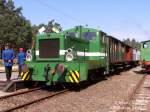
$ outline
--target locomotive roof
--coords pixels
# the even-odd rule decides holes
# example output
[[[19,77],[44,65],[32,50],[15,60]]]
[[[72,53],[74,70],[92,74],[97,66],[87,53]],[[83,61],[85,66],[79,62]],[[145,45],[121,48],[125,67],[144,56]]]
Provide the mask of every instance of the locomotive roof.
[[[80,28],[84,30],[90,30],[94,31],[98,30],[98,29],[86,27],[80,26],[75,26],[75,27],[62,31],[64,32],[73,31],[81,29]]]

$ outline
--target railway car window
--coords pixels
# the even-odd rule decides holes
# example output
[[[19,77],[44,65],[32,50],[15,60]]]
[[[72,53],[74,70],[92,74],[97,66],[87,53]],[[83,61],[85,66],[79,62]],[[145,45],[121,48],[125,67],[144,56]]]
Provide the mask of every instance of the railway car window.
[[[143,43],[143,48],[147,48],[148,47],[146,43]]]
[[[92,40],[96,39],[96,32],[84,32],[83,34],[83,38],[87,40]]]

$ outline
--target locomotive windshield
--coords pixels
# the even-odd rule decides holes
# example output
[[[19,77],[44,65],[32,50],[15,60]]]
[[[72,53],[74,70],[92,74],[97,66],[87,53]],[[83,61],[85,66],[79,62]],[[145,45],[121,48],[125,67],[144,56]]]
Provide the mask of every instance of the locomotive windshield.
[[[146,43],[143,43],[143,48],[147,48],[148,47]]]
[[[88,40],[92,40],[96,39],[96,32],[84,32],[82,36],[83,36],[84,39]]]
[[[76,38],[80,38],[79,32],[67,32],[66,35],[67,37]]]

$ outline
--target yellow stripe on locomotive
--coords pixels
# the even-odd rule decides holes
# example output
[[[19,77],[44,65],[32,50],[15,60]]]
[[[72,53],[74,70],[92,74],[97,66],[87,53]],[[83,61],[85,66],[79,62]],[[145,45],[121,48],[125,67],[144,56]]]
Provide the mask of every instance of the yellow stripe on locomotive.
[[[69,73],[69,80],[73,83],[79,83],[80,81],[80,75],[78,71],[74,71],[70,70]]]
[[[21,75],[21,79],[25,81],[29,80],[30,76],[29,71],[25,72],[22,72]]]

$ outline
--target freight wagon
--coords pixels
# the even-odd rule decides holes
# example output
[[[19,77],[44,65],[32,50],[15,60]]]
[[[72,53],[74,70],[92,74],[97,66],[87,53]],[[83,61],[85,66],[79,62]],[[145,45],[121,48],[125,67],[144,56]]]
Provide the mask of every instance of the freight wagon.
[[[33,49],[28,51],[26,64],[22,67],[23,72],[21,73],[22,80],[43,81],[47,83],[47,85],[50,85],[54,83],[61,82],[74,83],[78,83],[89,80],[93,81],[97,79],[119,67],[125,68],[124,67],[129,65],[131,66],[134,60],[133,59],[133,49],[119,40],[111,36],[109,36],[104,32],[96,29],[90,28],[85,28],[81,26],[77,26],[77,27],[63,31],[64,32],[57,33],[41,34],[36,36],[36,42]]]
[[[134,65],[139,65],[139,61],[141,60],[141,56],[140,52],[141,54],[140,50],[136,49],[133,49],[133,57],[132,55],[133,59]]]
[[[109,50],[107,58],[109,58],[109,72],[111,71],[118,70],[122,70],[123,68],[127,68],[132,67],[137,65],[139,60],[140,60],[140,51],[139,51],[135,49],[134,49],[128,45],[127,45],[121,41],[117,39],[116,38],[111,36],[107,36],[109,39]]]

